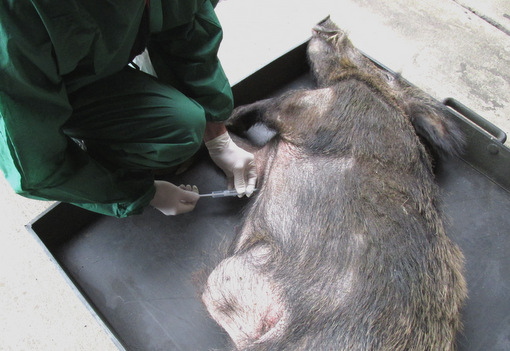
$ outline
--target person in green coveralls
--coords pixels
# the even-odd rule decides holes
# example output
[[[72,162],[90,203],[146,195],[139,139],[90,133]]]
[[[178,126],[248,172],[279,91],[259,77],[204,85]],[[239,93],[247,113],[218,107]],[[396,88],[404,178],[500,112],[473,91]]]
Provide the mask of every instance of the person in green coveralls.
[[[241,149],[230,139],[223,122],[230,115],[233,105],[232,90],[216,56],[223,33],[213,9],[218,0],[100,0],[2,0],[0,7],[0,142],[1,168],[7,180],[16,192],[26,197],[67,202],[98,213],[119,217],[141,213],[149,204],[169,216],[193,210],[199,197],[196,188],[180,187],[165,181],[154,180],[153,171],[178,165],[192,156],[204,141],[214,162],[226,173],[230,187],[235,187],[239,195],[251,195],[257,178],[253,155]],[[157,78],[134,68],[129,63],[147,48]]]

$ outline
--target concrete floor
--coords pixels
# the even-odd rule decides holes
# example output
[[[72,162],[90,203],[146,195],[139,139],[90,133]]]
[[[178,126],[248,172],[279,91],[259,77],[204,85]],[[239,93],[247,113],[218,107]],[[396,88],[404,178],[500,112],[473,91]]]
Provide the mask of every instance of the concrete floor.
[[[312,26],[329,14],[338,25],[348,31],[355,45],[439,100],[453,96],[502,129],[506,134],[510,132],[510,2],[506,0],[405,0],[383,1],[355,0],[316,0],[312,1],[272,0],[226,0],[219,3],[217,11],[225,33],[220,55],[226,72],[232,84],[238,81],[308,38]],[[30,200],[15,195],[2,177],[0,181],[0,209],[2,225],[0,231],[0,350],[117,350],[115,346],[67,284],[42,248],[23,227],[52,203]]]

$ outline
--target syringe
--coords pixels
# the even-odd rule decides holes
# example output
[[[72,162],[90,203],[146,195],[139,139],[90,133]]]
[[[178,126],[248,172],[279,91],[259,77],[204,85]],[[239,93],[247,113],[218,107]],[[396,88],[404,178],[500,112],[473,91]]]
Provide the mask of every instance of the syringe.
[[[206,194],[202,194],[198,195],[201,197],[211,197],[215,198],[224,197],[231,197],[239,195],[235,189],[230,189],[232,190],[224,190],[214,191],[211,193]],[[254,192],[258,190],[256,187],[253,191],[255,191]]]

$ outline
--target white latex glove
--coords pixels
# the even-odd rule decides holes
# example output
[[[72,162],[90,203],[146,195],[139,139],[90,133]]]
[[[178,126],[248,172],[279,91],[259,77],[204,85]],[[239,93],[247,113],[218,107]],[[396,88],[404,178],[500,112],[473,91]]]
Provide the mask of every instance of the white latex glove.
[[[235,188],[237,192],[240,196],[246,194],[248,197],[252,195],[256,184],[257,176],[255,163],[253,154],[246,151],[237,146],[232,140],[227,132],[205,143],[206,146],[213,161],[223,170],[227,177],[229,190]]]
[[[156,192],[154,197],[150,203],[150,205],[157,209],[167,216],[172,215],[176,215],[192,211],[200,197],[196,186],[186,185],[181,185],[178,187],[171,183],[165,181],[155,180],[154,184],[156,188]]]

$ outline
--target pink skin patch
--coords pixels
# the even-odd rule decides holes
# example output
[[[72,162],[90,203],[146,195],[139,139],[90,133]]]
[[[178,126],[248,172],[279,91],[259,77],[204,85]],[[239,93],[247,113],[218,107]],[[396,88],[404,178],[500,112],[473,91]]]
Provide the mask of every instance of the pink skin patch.
[[[230,257],[220,263],[209,277],[202,299],[211,316],[230,336],[237,348],[242,348],[254,343],[259,343],[280,336],[287,323],[287,314],[284,307],[279,290],[268,276],[260,273],[258,267],[264,260],[260,257],[267,253],[267,248],[261,247],[254,249],[243,255]]]
[[[269,340],[276,338],[282,334],[287,324],[287,317],[282,305],[278,306],[272,306],[273,308],[269,310],[267,314],[261,321],[260,332],[257,339],[254,343],[262,343]]]

